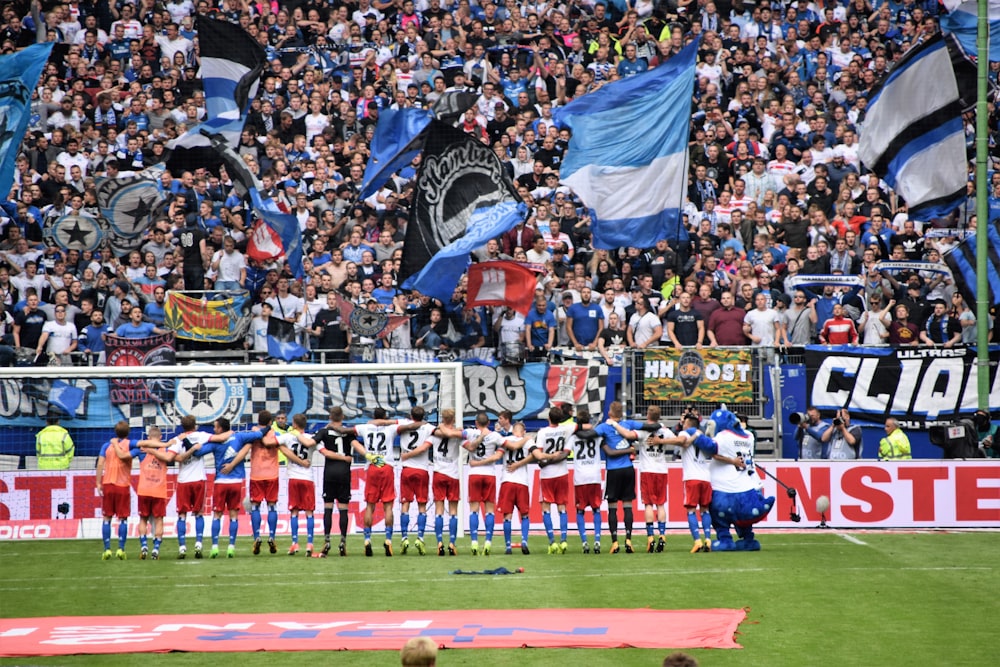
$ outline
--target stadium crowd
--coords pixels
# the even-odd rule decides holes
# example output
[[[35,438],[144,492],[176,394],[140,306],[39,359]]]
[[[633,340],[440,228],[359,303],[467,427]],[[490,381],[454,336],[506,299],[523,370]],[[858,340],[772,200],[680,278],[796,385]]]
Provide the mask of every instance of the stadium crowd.
[[[869,94],[903,52],[939,30],[937,2],[679,0],[653,2],[409,0],[249,2],[237,0],[18,2],[3,5],[0,52],[8,53],[39,40],[58,41],[62,62],[48,65],[31,102],[32,117],[0,224],[0,363],[12,363],[15,348],[100,354],[103,332],[163,326],[165,293],[170,289],[249,290],[254,302],[246,349],[265,354],[268,317],[294,321],[306,348],[346,351],[352,342],[341,303],[412,316],[409,324],[368,345],[441,350],[522,344],[530,356],[560,345],[600,351],[610,363],[613,346],[870,344],[950,346],[975,341],[976,317],[950,274],[929,269],[879,270],[879,260],[938,262],[975,224],[973,181],[967,203],[935,234],[907,216],[906,204],[857,159]],[[467,308],[464,278],[446,304],[399,288],[397,279],[419,158],[366,201],[356,199],[380,110],[429,106],[449,89],[476,92],[481,97],[460,119],[459,127],[492,148],[531,210],[527,221],[473,253],[478,261],[510,257],[538,268],[536,304],[527,317],[503,309]],[[619,79],[656,67],[693,39],[702,40],[692,101],[689,189],[683,216],[691,241],[605,250],[592,248],[588,210],[558,176],[570,133],[552,121],[553,109]],[[66,214],[99,215],[93,181],[167,162],[167,143],[206,116],[194,20],[204,15],[239,23],[265,47],[269,63],[236,149],[273,198],[298,218],[302,230],[304,277],[297,280],[289,266],[247,257],[248,214],[224,168],[162,173],[166,204],[140,249],[118,258],[109,247],[90,253],[45,244],[43,231]],[[828,274],[860,277],[862,285],[793,287],[790,277]]]

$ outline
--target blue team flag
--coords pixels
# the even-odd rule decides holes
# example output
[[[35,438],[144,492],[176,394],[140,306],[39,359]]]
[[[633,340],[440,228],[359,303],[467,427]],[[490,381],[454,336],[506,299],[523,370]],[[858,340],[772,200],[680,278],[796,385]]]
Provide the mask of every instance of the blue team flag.
[[[199,47],[200,74],[203,81],[206,107],[206,120],[169,144],[170,148],[209,147],[211,135],[222,134],[230,145],[237,146],[251,101],[256,97],[260,79],[266,64],[266,52],[255,39],[239,25],[222,20],[199,16],[197,24]]]
[[[966,53],[971,56],[978,55],[977,38],[978,3],[974,0],[942,0],[941,2],[947,13],[940,16],[940,23],[943,32],[954,35]],[[988,0],[989,61],[1000,61],[1000,0]]]
[[[471,215],[464,235],[437,252],[416,276],[406,281],[403,289],[417,289],[420,293],[429,295],[445,303],[449,302],[457,284],[469,265],[469,254],[487,242],[512,228],[525,218],[527,212],[524,204],[511,201],[504,201],[495,205],[476,209]]]
[[[268,321],[267,338],[268,356],[288,361],[299,359],[309,352],[297,342],[295,335],[295,324],[275,317],[271,317]]]
[[[968,234],[960,243],[945,256],[945,261],[955,276],[961,276],[960,284],[966,303],[973,304],[980,298],[986,298],[991,306],[1000,303],[1000,219],[994,218],[986,224],[978,223],[977,232]],[[976,234],[985,230],[987,234],[989,247],[986,264],[988,293],[984,295],[978,294],[977,271],[977,243]]]
[[[966,149],[960,88],[946,40],[938,35],[909,50],[893,67],[887,76],[871,91],[864,125],[860,138],[858,154],[863,164],[877,174],[883,174],[887,184],[906,201],[910,217],[919,220],[929,220],[947,215],[965,200],[969,165]],[[934,81],[934,95],[926,94],[927,81]]]
[[[572,137],[560,171],[561,181],[570,186],[590,210],[594,248],[610,249],[626,246],[651,247],[660,239],[686,240],[681,216],[687,185],[689,123],[698,42],[694,41],[662,65],[637,76],[615,82],[575,100],[555,113],[556,123],[571,128]]]
[[[271,199],[262,199],[257,189],[253,187],[250,191],[251,200],[254,213],[264,221],[277,235],[280,240],[287,262],[291,267],[295,277],[300,279],[303,275],[303,259],[302,236],[298,220],[295,216],[281,211]]]
[[[380,112],[375,134],[370,147],[371,153],[364,174],[359,199],[366,199],[376,192],[392,175],[410,163],[422,147],[423,141],[423,134],[433,117],[430,111],[425,109],[408,108],[399,110],[387,109]]]
[[[14,165],[18,150],[27,128],[31,116],[30,105],[31,97],[53,48],[53,43],[48,43],[32,45],[20,51],[0,58],[0,193],[8,193],[13,182]]]
[[[85,392],[84,390],[61,380],[54,380],[51,385],[48,396],[49,411],[61,412],[68,416],[74,416],[84,398]]]

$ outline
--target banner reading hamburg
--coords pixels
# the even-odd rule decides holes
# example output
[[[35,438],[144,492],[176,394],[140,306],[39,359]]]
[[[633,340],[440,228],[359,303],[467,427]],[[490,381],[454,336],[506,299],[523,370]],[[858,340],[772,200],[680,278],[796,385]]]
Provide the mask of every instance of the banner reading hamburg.
[[[695,402],[724,402],[728,404],[748,403],[752,401],[752,362],[749,350],[706,349],[687,348],[681,351],[671,348],[645,350],[643,360],[643,398],[647,400],[681,400]]]

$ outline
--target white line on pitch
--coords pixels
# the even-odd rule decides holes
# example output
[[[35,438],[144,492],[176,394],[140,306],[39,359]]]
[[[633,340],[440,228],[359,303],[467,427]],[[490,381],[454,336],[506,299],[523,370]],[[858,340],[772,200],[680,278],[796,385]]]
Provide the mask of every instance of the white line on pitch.
[[[844,533],[838,532],[834,533],[841,538],[853,544],[864,546],[867,546],[867,543],[851,535]]]

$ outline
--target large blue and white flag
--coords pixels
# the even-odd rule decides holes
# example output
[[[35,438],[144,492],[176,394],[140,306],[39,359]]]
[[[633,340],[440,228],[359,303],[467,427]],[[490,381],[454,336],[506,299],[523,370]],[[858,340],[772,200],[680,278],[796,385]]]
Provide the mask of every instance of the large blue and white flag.
[[[947,13],[940,16],[940,22],[942,30],[955,36],[967,54],[974,56],[978,55],[977,38],[978,4],[977,0],[940,0]],[[988,0],[989,56],[989,61],[1000,61],[1000,0]]]
[[[516,190],[493,151],[467,134],[439,120],[434,120],[426,131],[423,157],[416,180],[416,192],[410,221],[407,226],[402,265],[398,277],[405,289],[413,288],[447,302],[469,262],[469,253],[514,226],[526,216],[519,210]]]
[[[408,108],[396,110],[390,109],[381,111],[370,149],[370,157],[365,170],[359,197],[365,199],[376,193],[383,184],[387,182],[392,175],[410,163],[423,147],[423,134],[433,117],[430,111],[425,109]]]
[[[203,80],[206,106],[206,120],[168,144],[169,148],[211,147],[210,135],[221,134],[231,146],[237,146],[250,104],[256,95],[261,75],[266,65],[265,51],[255,39],[240,26],[224,20],[198,17],[197,27],[201,68],[200,75]]]
[[[4,200],[12,185],[16,157],[30,119],[30,100],[42,71],[52,51],[53,42],[32,45],[18,52],[0,57],[0,196]]]
[[[959,90],[951,58],[945,40],[938,36],[908,51],[871,94],[860,140],[859,156],[864,165],[883,178],[907,203],[910,217],[919,220],[928,220],[946,215],[964,201],[968,176],[968,162]],[[927,84],[934,81],[934,95],[927,94]]]
[[[664,64],[643,74],[613,83],[577,99],[555,113],[556,122],[571,129],[572,137],[560,171],[561,181],[570,186],[590,210],[594,247],[608,249],[626,246],[651,247],[660,239],[685,239],[686,233],[681,221],[681,212],[687,188],[688,155],[687,150],[698,41],[690,44]]]

